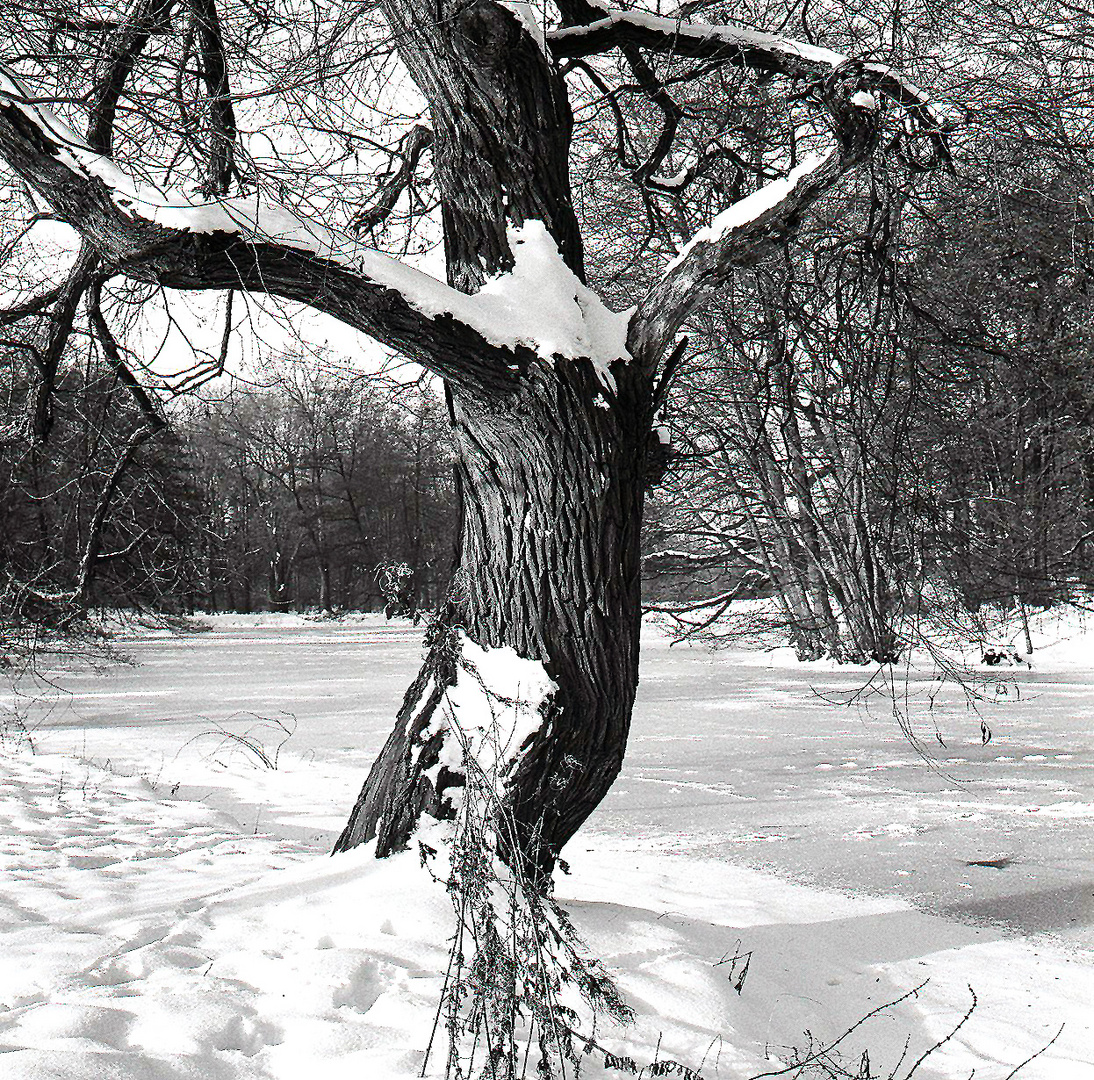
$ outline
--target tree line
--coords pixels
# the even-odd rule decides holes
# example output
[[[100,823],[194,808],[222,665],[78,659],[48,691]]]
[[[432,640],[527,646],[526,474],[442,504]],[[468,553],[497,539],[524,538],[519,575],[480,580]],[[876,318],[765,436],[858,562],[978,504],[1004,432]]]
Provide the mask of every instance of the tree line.
[[[1088,76],[1090,60],[1081,32],[1055,34],[1036,5],[1005,12],[989,3],[950,13],[945,29],[924,9],[909,9],[889,45],[923,65],[934,41],[950,43],[918,72],[946,98],[964,104],[964,123],[932,170],[908,156],[900,168],[864,169],[823,203],[763,264],[745,270],[692,324],[690,344],[662,416],[677,452],[665,486],[649,507],[649,561],[681,584],[653,601],[688,634],[726,633],[737,598],[770,596],[773,622],[787,634],[802,659],[830,656],[853,661],[892,659],[923,633],[923,626],[993,608],[1025,613],[1087,592],[1094,583],[1094,208],[1090,202],[1093,117],[1074,91]],[[992,57],[990,63],[963,63],[962,56]]]
[[[117,405],[125,390],[99,355],[89,348],[81,361],[66,364],[56,400],[50,441],[30,445],[18,435],[34,382],[18,363],[9,364],[1,377],[9,438],[0,447],[0,559],[8,621],[62,621],[78,608],[118,606],[177,613],[273,610],[368,610],[392,604],[402,612],[435,605],[451,570],[455,502],[440,401],[413,386],[392,390],[366,377],[337,379],[301,365],[284,364],[275,379],[181,400],[170,411],[170,423],[151,429],[134,409]]]
[[[1094,220],[1077,178],[1060,167],[1016,170],[1006,186],[971,165],[925,191],[871,180],[827,197],[812,221],[694,318],[688,346],[659,418],[671,445],[649,505],[644,540],[647,605],[672,617],[684,633],[719,633],[741,597],[771,597],[773,621],[803,658],[894,659],[914,636],[913,621],[954,606],[971,614],[988,605],[1020,611],[1042,608],[1094,585],[1094,376],[1090,279]],[[10,344],[1,378],[5,418],[0,457],[0,554],[7,621],[62,621],[73,607],[129,606],[175,612],[281,610],[409,610],[437,607],[450,577],[457,510],[444,405],[433,392],[363,375],[347,379],[301,362],[280,364],[264,383],[177,398],[166,420],[139,405],[100,342],[73,341],[51,401],[50,439],[26,440],[27,421],[41,408],[34,369]]]

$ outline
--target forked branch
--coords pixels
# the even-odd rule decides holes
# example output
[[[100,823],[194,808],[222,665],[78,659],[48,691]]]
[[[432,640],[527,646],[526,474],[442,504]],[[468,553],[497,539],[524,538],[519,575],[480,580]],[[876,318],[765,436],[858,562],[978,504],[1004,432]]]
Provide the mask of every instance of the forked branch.
[[[628,349],[638,361],[653,370],[690,314],[729,280],[736,270],[756,263],[796,227],[801,214],[835,185],[839,178],[859,160],[861,154],[840,143],[823,155],[810,155],[794,170],[727,208],[706,228],[697,233],[640,302],[629,328]]]
[[[634,70],[640,84],[665,115],[665,125],[650,160],[659,164],[669,151],[676,126],[670,98],[641,55],[641,50],[667,57],[699,60],[810,81],[812,93],[828,112],[836,144],[827,155],[809,157],[787,175],[732,205],[693,238],[639,305],[627,338],[630,351],[647,369],[655,369],[689,314],[727,281],[736,269],[756,263],[778,241],[794,230],[802,213],[852,168],[871,154],[878,136],[880,97],[886,97],[899,105],[914,126],[934,142],[937,157],[945,161],[943,134],[953,124],[950,114],[889,66],[852,60],[831,50],[735,26],[700,23],[609,7],[598,0],[560,0],[564,26],[547,36],[554,57],[574,61],[617,49]]]
[[[353,224],[355,231],[367,234],[375,231],[389,219],[400,197],[411,187],[422,155],[433,143],[433,131],[423,124],[416,124],[400,141],[397,154],[400,160],[398,165],[385,180],[381,186],[374,203],[355,218]]]
[[[628,344],[631,354],[652,371],[689,315],[739,269],[755,264],[797,229],[802,213],[835,186],[841,176],[871,155],[878,138],[880,118],[877,86],[869,65],[847,60],[826,77],[814,91],[828,113],[835,143],[826,154],[811,154],[785,176],[766,185],[722,211],[709,226],[696,234],[639,304],[630,326]]]

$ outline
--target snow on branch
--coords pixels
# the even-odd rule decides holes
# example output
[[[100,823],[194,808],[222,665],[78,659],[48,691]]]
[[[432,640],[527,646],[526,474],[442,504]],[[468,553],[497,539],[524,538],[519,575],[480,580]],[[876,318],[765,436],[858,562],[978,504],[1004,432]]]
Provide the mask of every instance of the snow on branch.
[[[709,60],[810,81],[810,95],[827,112],[836,144],[827,154],[809,156],[787,174],[727,208],[690,240],[638,306],[628,337],[628,349],[641,365],[653,371],[690,313],[728,279],[734,269],[755,263],[776,240],[794,229],[801,213],[832,187],[842,174],[872,154],[879,136],[881,113],[879,97],[889,98],[902,109],[910,127],[922,130],[935,146],[939,162],[947,160],[943,136],[956,122],[955,116],[887,65],[850,59],[838,52],[733,25],[716,25],[609,7],[601,0],[559,0],[566,25],[550,34],[547,41],[557,59],[579,59],[618,47],[626,57],[640,49],[673,57]],[[668,187],[687,177],[665,177]]]
[[[840,144],[823,154],[811,154],[785,176],[769,183],[720,212],[709,225],[697,232],[668,266],[662,276],[641,301],[632,320],[628,343],[633,354],[646,362],[657,362],[689,314],[727,280],[734,269],[752,264],[764,254],[772,241],[785,233],[790,222],[830,188],[851,163]]]
[[[544,225],[530,220],[508,234],[515,261],[513,270],[490,281],[475,295],[466,295],[436,279],[293,210],[259,192],[201,200],[136,177],[96,150],[28,92],[15,76],[0,66],[0,155],[99,251],[107,270],[182,289],[239,287],[279,295],[327,312],[411,357],[439,375],[472,385],[510,386],[515,372],[532,353],[543,357],[590,358],[605,379],[610,362],[627,357],[625,339],[629,313],[614,314],[566,266]]]
[[[788,200],[792,200],[800,184],[822,172],[839,157],[839,148],[833,148],[826,154],[811,154],[787,174],[762,186],[756,191],[725,208],[705,227],[696,232],[679,253],[666,267],[664,273],[669,274],[686,261],[692,251],[704,245],[718,244],[735,231],[740,232],[760,221],[764,216]]]
[[[624,10],[595,3],[588,5],[600,18],[558,29],[548,35],[548,43],[555,58],[582,58],[626,45],[636,45],[652,51],[693,59],[716,59],[762,72],[798,76],[826,76],[848,63],[848,57],[836,51],[737,26],[688,21],[632,10]],[[927,126],[946,131],[956,123],[956,115],[946,106],[930,101],[929,96],[888,65],[870,62],[861,66],[871,87],[905,107]]]

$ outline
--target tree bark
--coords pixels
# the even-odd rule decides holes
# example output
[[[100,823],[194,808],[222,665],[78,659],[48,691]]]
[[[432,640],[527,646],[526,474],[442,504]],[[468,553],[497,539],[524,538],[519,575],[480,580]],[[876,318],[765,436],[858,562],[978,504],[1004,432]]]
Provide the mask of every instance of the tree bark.
[[[505,796],[529,870],[548,874],[560,850],[604,796],[621,768],[637,681],[640,619],[640,530],[645,456],[652,411],[652,381],[635,367],[615,364],[616,393],[604,388],[589,361],[543,364],[504,408],[489,400],[454,393],[452,409],[463,511],[458,570],[443,623],[435,627],[426,664],[406,695],[393,732],[370,773],[336,850],[345,850],[376,837],[379,856],[406,845],[422,812],[445,817],[444,792],[463,783],[457,772],[444,766],[433,780],[427,775],[440,761],[443,738],[430,723],[455,675],[449,630],[458,626],[484,648],[511,647],[522,657],[541,661],[557,687],[546,720],[521,752],[506,783]]]

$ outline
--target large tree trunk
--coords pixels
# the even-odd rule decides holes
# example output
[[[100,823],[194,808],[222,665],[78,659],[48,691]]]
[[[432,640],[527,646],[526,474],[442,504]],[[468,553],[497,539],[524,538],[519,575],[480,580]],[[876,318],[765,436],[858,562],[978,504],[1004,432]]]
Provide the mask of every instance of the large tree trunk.
[[[459,563],[442,627],[434,627],[427,663],[407,694],[388,743],[374,764],[336,851],[376,838],[379,856],[406,845],[421,814],[446,815],[445,788],[462,784],[450,740],[459,736],[445,725],[446,690],[459,676],[451,628],[459,627],[480,647],[510,647],[522,658],[541,662],[557,689],[531,739],[504,763],[504,801],[516,842],[498,836],[503,857],[520,859],[532,873],[549,873],[560,849],[605,795],[622,764],[636,684],[640,618],[640,536],[644,462],[652,415],[650,366],[614,364],[616,386],[608,388],[589,360],[529,362],[509,390],[478,391],[449,384],[462,515]],[[583,281],[583,251],[569,186],[569,148],[573,121],[561,76],[513,13],[481,0],[460,7],[452,21],[437,20],[420,0],[384,0],[384,11],[401,38],[400,55],[429,102],[434,133],[433,160],[441,201],[449,284],[469,293],[514,264],[506,228],[535,218],[544,223],[569,271]]]
[[[457,769],[436,767],[452,734],[433,719],[456,675],[449,627],[462,626],[471,640],[487,648],[510,647],[522,657],[541,661],[557,687],[541,726],[507,766],[503,799],[515,822],[522,857],[533,872],[549,873],[560,850],[605,795],[622,764],[637,681],[640,619],[640,529],[651,398],[649,380],[635,369],[616,365],[617,393],[605,389],[589,361],[539,365],[505,409],[458,393],[451,398],[463,512],[459,566],[443,627],[435,627],[430,652],[420,675],[408,691],[394,729],[370,773],[336,850],[344,850],[376,837],[380,856],[406,845],[421,813],[446,817],[445,789],[464,782]]]

